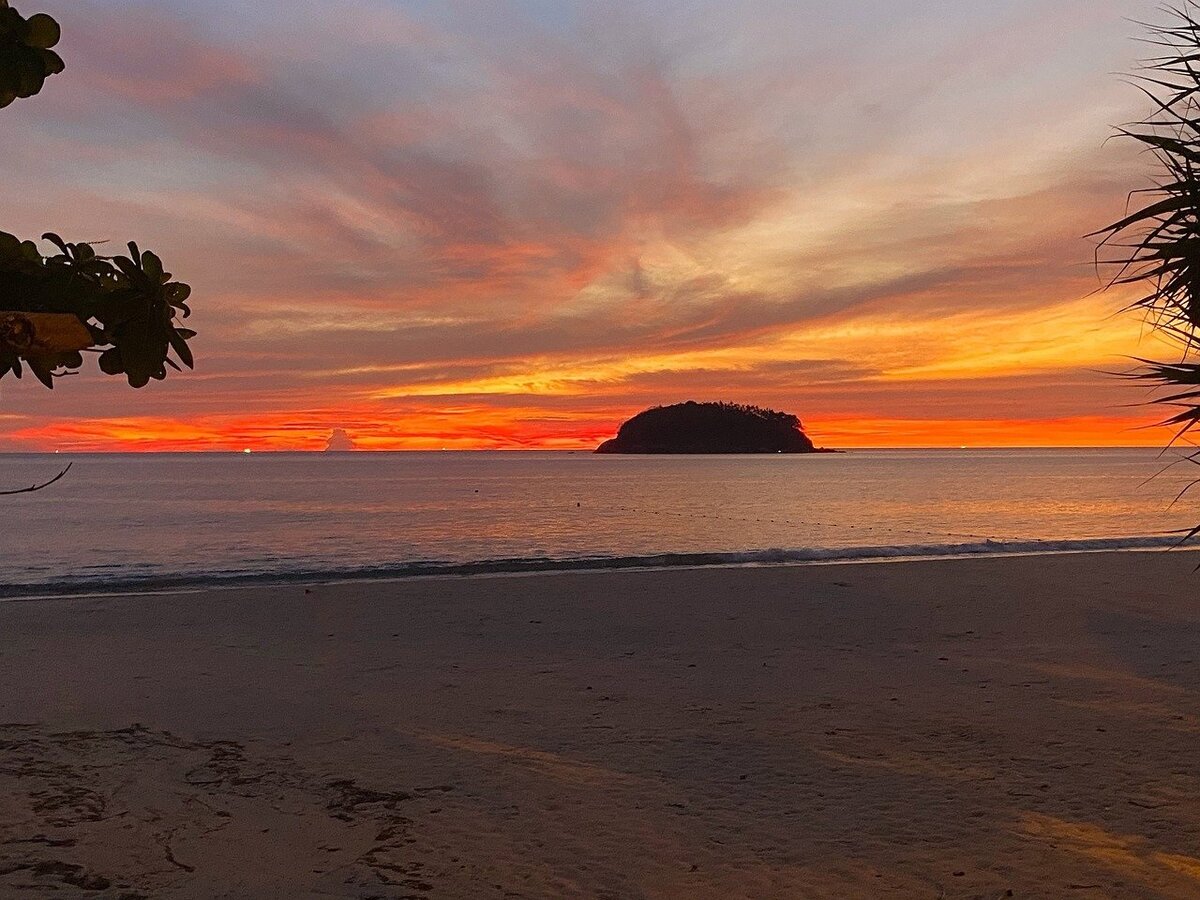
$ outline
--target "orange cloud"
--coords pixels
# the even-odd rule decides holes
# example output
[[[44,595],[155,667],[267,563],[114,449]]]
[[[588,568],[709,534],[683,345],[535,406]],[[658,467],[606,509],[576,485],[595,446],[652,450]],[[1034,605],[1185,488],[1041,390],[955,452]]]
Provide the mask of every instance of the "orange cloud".
[[[324,449],[334,429],[344,429],[360,450],[591,450],[613,434],[626,413],[622,410],[584,409],[561,413],[526,407],[451,406],[410,407],[383,415],[379,409],[327,409],[257,416],[204,416],[191,420],[143,417],[58,421],[17,428],[0,439],[0,448],[95,452],[243,451],[314,451]],[[806,428],[819,445],[838,448],[1158,446],[1170,437],[1151,420],[1093,416],[1046,419],[920,419],[824,417],[807,421]]]
[[[1070,445],[1160,442],[1158,431],[1129,431],[1155,414],[1115,406],[1139,399],[1093,374],[1125,367],[1122,354],[1158,354],[1132,317],[1110,318],[1127,297],[1091,295],[1098,284],[1082,234],[1115,217],[1145,164],[1101,142],[1128,99],[1111,88],[1113,16],[1079,15],[1101,0],[1027,4],[1002,20],[970,3],[932,14],[914,6],[904,42],[812,21],[798,4],[778,4],[760,17],[730,17],[703,3],[685,17],[631,7],[622,14],[502,0],[461,19],[446,4],[388,5],[352,0],[337,10],[267,1],[240,9],[237,30],[215,27],[203,4],[110,2],[72,72],[0,130],[4,229],[143,242],[195,287],[198,371],[133,394],[94,375],[66,381],[53,394],[5,381],[2,446],[53,449],[320,449],[333,428],[346,428],[360,448],[590,448],[641,407],[691,398],[764,403],[797,412],[828,446]],[[1064,19],[1076,22],[1073,65],[1043,65],[1038,44]]]
[[[874,419],[846,418],[821,419],[808,429],[818,444],[833,447],[923,448],[1086,447],[1162,446],[1171,438],[1170,433],[1156,426],[1161,418],[1127,418],[1096,416],[1081,416],[1050,419]]]
[[[407,407],[382,416],[379,410],[351,409],[322,409],[256,416],[203,416],[188,420],[141,417],[57,421],[19,428],[0,438],[0,447],[84,452],[105,451],[138,452],[212,451],[308,451],[324,449],[333,430],[342,428],[360,450],[578,449],[592,447],[610,435],[615,426],[608,421],[583,415],[554,415],[543,410],[509,407],[498,409],[465,405],[445,407]]]

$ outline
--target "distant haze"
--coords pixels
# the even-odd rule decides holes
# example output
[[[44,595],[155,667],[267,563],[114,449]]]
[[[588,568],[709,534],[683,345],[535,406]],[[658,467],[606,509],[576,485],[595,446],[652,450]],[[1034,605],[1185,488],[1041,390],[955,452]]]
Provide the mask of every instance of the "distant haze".
[[[4,381],[0,449],[318,449],[346,430],[359,448],[593,448],[634,411],[695,396],[795,410],[821,446],[1158,443],[1137,391],[1099,372],[1127,367],[1126,355],[1155,356],[1135,316],[1111,316],[1127,297],[1096,294],[1091,245],[1079,237],[1120,216],[1128,190],[1145,185],[1148,161],[1107,136],[1146,104],[1113,73],[1130,70],[1140,52],[1132,19],[1154,18],[1156,3],[1127,0],[862,0],[616,0],[351,0],[335,4],[217,0],[24,0],[19,8],[58,16],[68,68],[35,99],[0,111],[0,228],[31,238],[51,229],[72,240],[137,240],[161,253],[171,271],[194,286],[197,370],[136,393],[91,371],[48,392],[31,383]]]

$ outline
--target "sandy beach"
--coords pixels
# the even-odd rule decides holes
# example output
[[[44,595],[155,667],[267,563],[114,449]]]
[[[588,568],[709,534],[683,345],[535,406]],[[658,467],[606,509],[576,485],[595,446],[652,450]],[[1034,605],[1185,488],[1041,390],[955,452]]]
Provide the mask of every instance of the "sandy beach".
[[[210,590],[161,596],[95,597],[0,603],[0,895],[125,898],[292,897],[1199,897],[1200,885],[1200,583],[1195,554],[1126,553],[834,566],[583,573]]]

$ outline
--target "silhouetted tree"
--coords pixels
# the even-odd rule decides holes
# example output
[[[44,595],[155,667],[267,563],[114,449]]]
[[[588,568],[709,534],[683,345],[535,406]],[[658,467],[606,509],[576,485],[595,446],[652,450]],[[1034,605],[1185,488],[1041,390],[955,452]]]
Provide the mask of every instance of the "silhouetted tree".
[[[42,236],[58,250],[45,257],[34,242],[0,231],[0,380],[10,372],[19,379],[26,367],[46,386],[53,389],[55,376],[77,372],[85,351],[99,352],[99,368],[108,375],[123,374],[135,389],[165,377],[167,367],[180,368],[170,352],[186,367],[193,368],[193,357],[187,342],[196,333],[179,325],[176,319],[188,317],[190,286],[173,280],[157,256],[130,243],[128,256],[102,256],[88,243],[67,243],[52,232]],[[60,41],[60,27],[52,17],[39,13],[26,19],[5,0],[0,0],[0,108],[40,92],[47,77],[63,72],[65,63],[52,48]]]
[[[1139,359],[1144,368],[1130,376],[1147,381],[1165,392],[1154,400],[1178,409],[1164,423],[1178,428],[1175,440],[1183,438],[1200,420],[1200,364],[1197,360],[1197,338],[1200,333],[1200,20],[1194,0],[1183,0],[1163,8],[1167,24],[1146,26],[1150,33],[1146,41],[1159,54],[1146,61],[1135,81],[1153,104],[1153,112],[1145,120],[1118,129],[1118,133],[1145,146],[1156,158],[1160,172],[1153,186],[1130,194],[1143,199],[1139,209],[1094,235],[1102,238],[1100,249],[1113,251],[1108,259],[1097,257],[1101,264],[1116,267],[1109,285],[1140,285],[1145,292],[1131,307],[1143,310],[1153,328],[1180,347],[1180,357],[1171,363]],[[1187,458],[1200,463],[1199,450]],[[1200,534],[1200,526],[1187,536]]]

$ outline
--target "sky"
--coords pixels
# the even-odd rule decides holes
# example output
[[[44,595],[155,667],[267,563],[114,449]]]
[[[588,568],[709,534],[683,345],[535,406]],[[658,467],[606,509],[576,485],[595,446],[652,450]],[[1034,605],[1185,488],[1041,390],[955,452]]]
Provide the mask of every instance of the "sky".
[[[341,0],[337,4],[228,0],[23,0],[21,12],[48,11],[62,22],[66,72],[49,80],[41,95],[0,111],[0,228],[30,238],[52,230],[71,240],[139,241],[191,286],[197,370],[136,391],[89,366],[49,392],[31,379],[0,383],[0,450],[323,449],[338,428],[360,449],[589,449],[641,408],[691,399],[747,402],[794,412],[825,446],[1020,446],[1161,444],[1167,437],[1141,389],[1108,373],[1130,369],[1130,356],[1171,356],[1115,292],[1101,294],[1088,233],[1123,215],[1128,191],[1146,186],[1152,162],[1110,135],[1145,107],[1124,77],[1147,50],[1133,40],[1156,7],[1141,0],[744,0]]]

